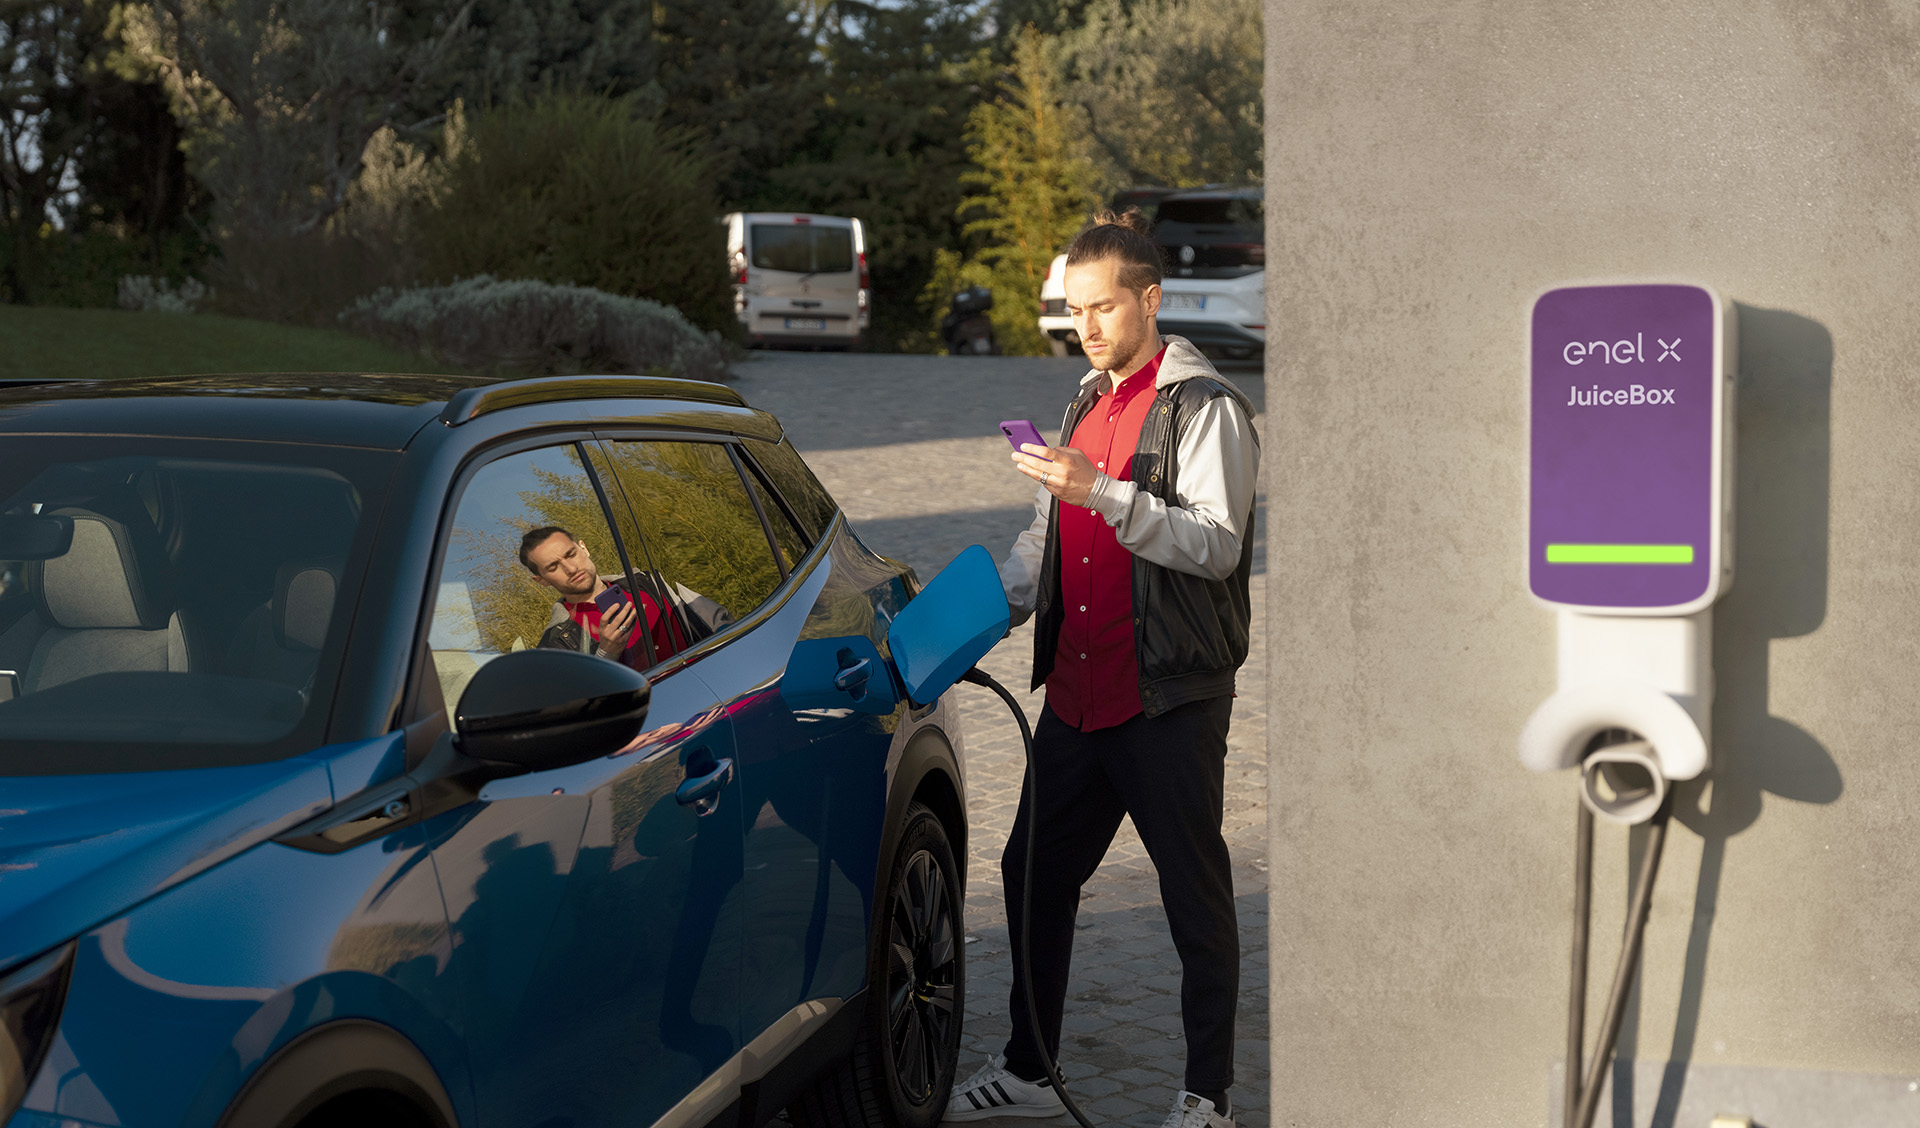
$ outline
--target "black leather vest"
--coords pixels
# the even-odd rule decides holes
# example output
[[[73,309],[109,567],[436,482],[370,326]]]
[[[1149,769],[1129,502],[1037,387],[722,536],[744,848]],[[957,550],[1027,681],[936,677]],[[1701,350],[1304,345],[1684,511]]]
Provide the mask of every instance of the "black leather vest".
[[[1144,713],[1150,718],[1190,702],[1233,693],[1235,672],[1246,661],[1250,638],[1250,582],[1254,523],[1249,508],[1239,563],[1232,575],[1220,581],[1165,568],[1134,555],[1131,574],[1135,645],[1140,673],[1140,694]],[[1135,485],[1173,506],[1179,469],[1176,458],[1177,438],[1196,412],[1214,397],[1235,395],[1223,382],[1205,377],[1194,377],[1158,390],[1141,429],[1132,464]],[[1054,664],[1063,614],[1059,573],[1059,500],[1053,500],[1037,592],[1033,689],[1043,685]],[[1069,407],[1061,433],[1066,443],[1099,396],[1101,382],[1095,381]]]

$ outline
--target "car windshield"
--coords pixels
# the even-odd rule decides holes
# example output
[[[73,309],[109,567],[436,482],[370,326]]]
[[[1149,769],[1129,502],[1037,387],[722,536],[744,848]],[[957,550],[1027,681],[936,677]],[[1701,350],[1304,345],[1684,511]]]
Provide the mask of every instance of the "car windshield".
[[[1174,197],[1161,201],[1155,213],[1155,222],[1207,226],[1230,226],[1259,228],[1263,227],[1263,210],[1261,197]]]
[[[839,273],[854,269],[852,232],[850,227],[804,224],[756,224],[751,227],[752,265],[758,268],[800,273]]]
[[[0,480],[0,775],[109,770],[150,770],[262,760],[311,746],[323,724],[350,601],[364,521],[394,456],[366,451],[188,440],[11,437]]]

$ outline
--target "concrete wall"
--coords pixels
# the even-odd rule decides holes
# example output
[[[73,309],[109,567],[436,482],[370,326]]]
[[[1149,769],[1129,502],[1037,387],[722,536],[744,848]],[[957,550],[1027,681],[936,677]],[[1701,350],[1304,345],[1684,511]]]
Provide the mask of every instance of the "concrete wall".
[[[1715,1112],[1753,1114],[1763,1126],[1919,1123],[1920,1002],[1920,241],[1920,14],[1912,4],[1518,0],[1267,0],[1268,558],[1271,716],[1273,1124],[1526,1125],[1558,1121],[1555,1073],[1565,1039],[1574,779],[1528,775],[1514,757],[1518,728],[1555,686],[1553,616],[1524,593],[1524,344],[1530,299],[1548,284],[1599,277],[1681,276],[1711,284],[1741,305],[1737,579],[1716,613],[1715,777],[1681,789],[1624,1054],[1600,1122],[1700,1125]],[[1598,837],[1592,1002],[1598,1014],[1623,918],[1630,834],[1603,824]]]

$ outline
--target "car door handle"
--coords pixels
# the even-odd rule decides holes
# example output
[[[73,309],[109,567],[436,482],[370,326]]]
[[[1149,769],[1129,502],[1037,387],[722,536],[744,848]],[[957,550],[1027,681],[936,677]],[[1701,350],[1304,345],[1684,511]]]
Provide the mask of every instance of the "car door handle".
[[[862,658],[854,664],[838,672],[833,679],[834,686],[838,689],[852,694],[858,697],[871,676],[871,660]]]
[[[679,804],[695,806],[698,812],[703,814],[712,809],[717,800],[718,793],[730,782],[733,771],[733,761],[729,758],[723,758],[714,762],[713,769],[704,774],[687,778],[676,788],[675,797]]]

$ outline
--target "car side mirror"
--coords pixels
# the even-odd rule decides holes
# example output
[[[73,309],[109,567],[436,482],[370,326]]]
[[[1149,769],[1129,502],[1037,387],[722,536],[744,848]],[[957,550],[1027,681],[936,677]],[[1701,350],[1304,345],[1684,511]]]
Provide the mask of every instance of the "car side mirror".
[[[923,704],[933,702],[981,659],[1005,636],[1011,619],[995,561],[984,547],[972,544],[935,577],[894,617],[888,631],[889,648],[903,687],[911,700]]]
[[[0,514],[0,559],[19,561],[46,561],[64,556],[70,549],[74,533],[72,518],[59,516],[26,514]]]
[[[650,686],[643,675],[617,662],[569,650],[531,649],[502,655],[479,668],[460,697],[453,719],[459,753],[490,766],[489,773],[502,776],[565,767],[609,755],[627,745],[643,728],[650,701]]]

